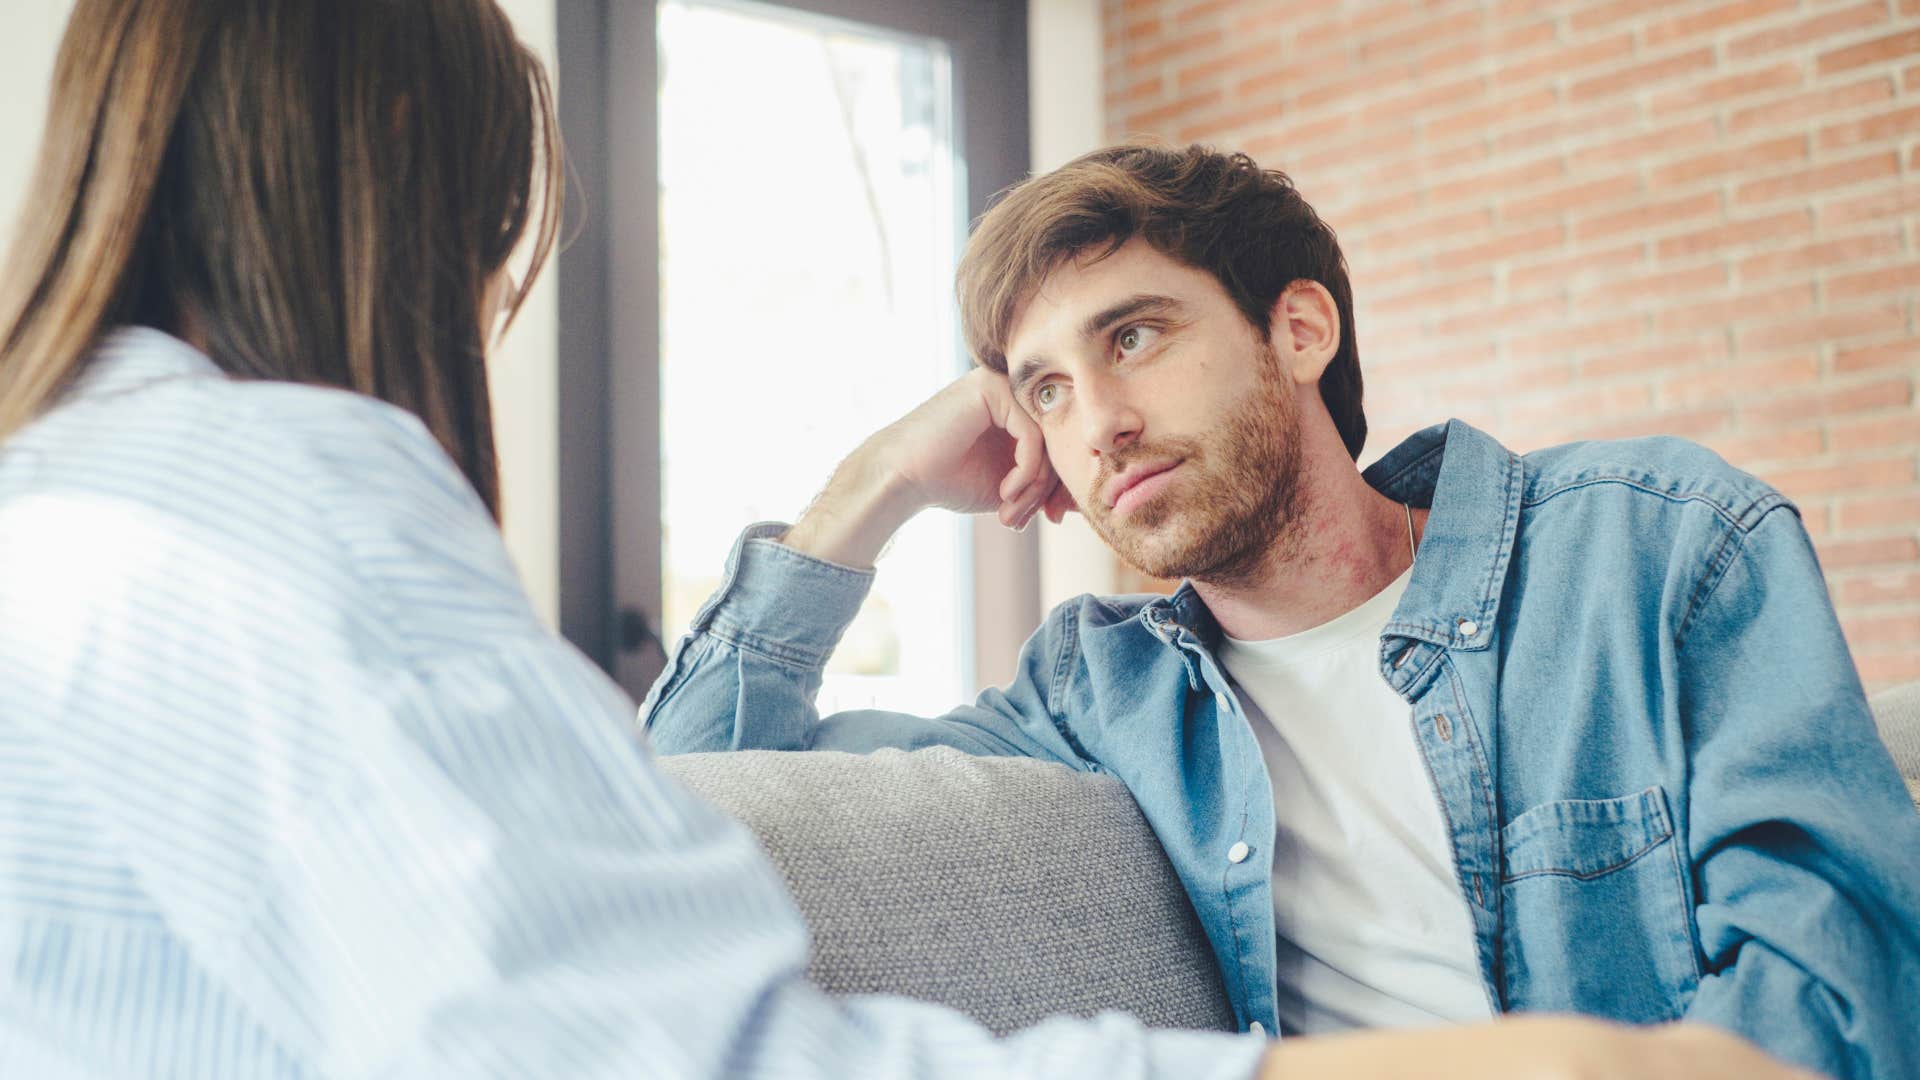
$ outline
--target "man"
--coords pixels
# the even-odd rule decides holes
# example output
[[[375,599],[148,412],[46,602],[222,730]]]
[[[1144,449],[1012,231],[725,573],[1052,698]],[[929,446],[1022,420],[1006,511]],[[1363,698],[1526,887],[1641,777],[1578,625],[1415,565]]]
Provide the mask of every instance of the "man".
[[[1719,1026],[1785,1059],[1840,1077],[1920,1076],[1920,1035],[1910,994],[1920,982],[1920,822],[1875,731],[1796,509],[1781,494],[1677,439],[1578,444],[1519,457],[1458,421],[1417,434],[1363,473],[1354,467],[1366,434],[1349,286],[1335,237],[1281,174],[1206,150],[1123,147],[1094,153],[1015,189],[980,222],[958,274],[966,337],[981,366],[857,449],[798,523],[751,528],[642,712],[659,751],[954,746],[980,753],[1030,755],[1120,777],[1133,792],[1189,891],[1244,1029],[1297,1035],[1472,1021],[1518,1011],[1580,1012],[1623,1022]],[[1078,509],[1120,557],[1151,575],[1189,579],[1172,597],[1082,597],[1058,607],[1025,647],[1013,682],[937,719],[864,711],[819,717],[811,704],[823,664],[864,593],[872,563],[898,526],[927,506],[997,513],[1011,527]]]

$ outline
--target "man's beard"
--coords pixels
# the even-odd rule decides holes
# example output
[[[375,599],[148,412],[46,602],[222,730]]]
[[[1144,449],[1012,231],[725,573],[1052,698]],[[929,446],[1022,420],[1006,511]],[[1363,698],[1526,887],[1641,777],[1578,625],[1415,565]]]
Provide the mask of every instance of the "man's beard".
[[[1205,440],[1172,437],[1151,443],[1137,443],[1102,459],[1085,505],[1094,509],[1085,515],[1096,532],[1126,563],[1151,576],[1166,579],[1186,577],[1217,585],[1240,585],[1259,578],[1294,542],[1300,500],[1298,406],[1270,345],[1260,344],[1255,359],[1260,371],[1260,388],[1222,421],[1216,435]],[[1126,518],[1118,521],[1100,498],[1113,476],[1136,462],[1163,462],[1177,459],[1183,469],[1170,489],[1133,508]]]

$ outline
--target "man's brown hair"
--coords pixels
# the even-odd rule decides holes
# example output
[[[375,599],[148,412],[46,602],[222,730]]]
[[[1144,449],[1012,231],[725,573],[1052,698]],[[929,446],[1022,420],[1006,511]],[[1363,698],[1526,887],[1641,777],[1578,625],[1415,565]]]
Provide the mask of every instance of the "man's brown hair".
[[[1350,288],[1344,257],[1333,233],[1280,170],[1261,169],[1243,153],[1224,154],[1196,144],[1185,149],[1130,143],[1089,153],[1062,167],[1010,188],[982,218],[959,265],[957,286],[965,340],[978,363],[1004,373],[1007,369],[1006,346],[1016,311],[1060,264],[1088,252],[1104,259],[1137,235],[1163,254],[1215,277],[1255,331],[1266,338],[1273,306],[1287,285],[1300,280],[1316,281],[1330,291],[1339,312],[1341,341],[1319,384],[1321,395],[1349,453],[1357,460],[1367,435]]]
[[[202,339],[210,358],[233,377],[329,385],[375,396],[417,414],[457,463],[490,510],[498,514],[498,484],[481,321],[485,292],[524,236],[531,236],[529,284],[554,243],[561,192],[561,147],[548,78],[493,0],[78,0],[60,48],[33,194],[0,277],[0,441],[47,409],[83,367],[104,330],[134,322]]]

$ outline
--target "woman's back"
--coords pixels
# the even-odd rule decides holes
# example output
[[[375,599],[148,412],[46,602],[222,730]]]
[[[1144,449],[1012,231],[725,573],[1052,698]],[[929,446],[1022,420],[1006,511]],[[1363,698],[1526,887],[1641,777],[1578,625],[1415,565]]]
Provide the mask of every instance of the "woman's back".
[[[0,1014],[0,1076],[196,1073],[256,1076],[351,1072],[390,1053],[438,1054],[417,1039],[432,1009],[501,991],[529,967],[565,954],[583,982],[670,983],[673,964],[644,964],[631,946],[707,908],[635,859],[702,835],[751,853],[738,829],[663,788],[632,734],[633,704],[594,667],[537,622],[514,577],[492,518],[429,433],[407,413],[361,395],[295,384],[233,381],[187,345],[151,329],[114,332],[61,404],[0,448],[0,912],[0,968],[14,971]],[[768,959],[802,964],[805,939],[777,888],[754,888],[763,872],[742,859],[739,901],[760,909]],[[638,1050],[649,1026],[637,1019],[594,1037],[564,1024],[515,1049]],[[483,1070],[503,1064],[477,1039],[456,1056]],[[598,945],[582,957],[554,950],[555,937]]]

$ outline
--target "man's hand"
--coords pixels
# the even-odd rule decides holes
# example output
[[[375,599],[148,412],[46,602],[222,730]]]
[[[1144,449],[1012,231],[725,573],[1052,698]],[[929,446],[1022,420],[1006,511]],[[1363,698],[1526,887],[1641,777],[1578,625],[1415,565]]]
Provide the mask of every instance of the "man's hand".
[[[1261,1080],[1333,1077],[1350,1080],[1468,1077],[1484,1080],[1820,1080],[1815,1074],[1779,1063],[1737,1037],[1704,1025],[1676,1024],[1637,1028],[1572,1016],[1521,1016],[1478,1025],[1405,1032],[1362,1033],[1281,1041],[1262,1061]]]
[[[1015,402],[1005,376],[979,367],[955,381],[906,416],[873,435],[842,463],[821,495],[783,539],[783,544],[843,565],[870,566],[898,527],[925,507],[940,506],[966,514],[997,510],[1002,524],[1021,529],[1043,508],[1056,523],[1073,505],[1047,459],[1042,432]]]

